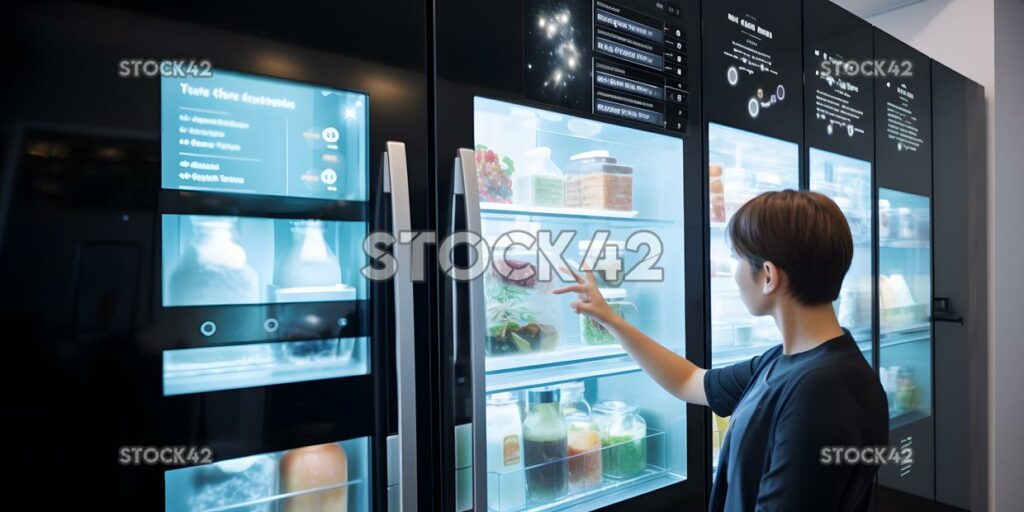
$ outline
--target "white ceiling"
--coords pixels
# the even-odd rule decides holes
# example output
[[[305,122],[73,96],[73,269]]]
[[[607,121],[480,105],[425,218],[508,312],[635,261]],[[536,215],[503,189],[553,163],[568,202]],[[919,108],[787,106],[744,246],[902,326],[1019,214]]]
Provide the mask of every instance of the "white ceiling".
[[[886,12],[925,0],[831,0],[835,3],[862,18],[868,18]]]

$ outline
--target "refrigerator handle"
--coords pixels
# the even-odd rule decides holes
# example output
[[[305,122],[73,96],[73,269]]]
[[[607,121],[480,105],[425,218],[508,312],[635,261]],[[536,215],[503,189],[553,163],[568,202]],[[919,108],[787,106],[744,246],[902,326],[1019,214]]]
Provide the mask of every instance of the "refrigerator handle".
[[[411,231],[411,209],[405,146],[404,142],[388,141],[383,166],[385,192],[391,195],[392,234],[397,242],[393,244],[393,254],[397,268],[393,277],[395,317],[395,347],[399,454],[398,459],[400,503],[399,510],[403,512],[415,512],[417,508],[417,472],[416,395],[415,355],[412,267],[412,249],[410,244],[397,243],[401,233]]]
[[[484,291],[482,278],[475,278],[468,282],[469,325],[471,369],[472,455],[473,511],[487,511],[487,482],[485,396],[485,364],[484,341],[486,336]],[[466,230],[470,233],[482,235],[478,184],[474,150],[460,147],[455,163],[456,195],[461,189],[466,220]]]

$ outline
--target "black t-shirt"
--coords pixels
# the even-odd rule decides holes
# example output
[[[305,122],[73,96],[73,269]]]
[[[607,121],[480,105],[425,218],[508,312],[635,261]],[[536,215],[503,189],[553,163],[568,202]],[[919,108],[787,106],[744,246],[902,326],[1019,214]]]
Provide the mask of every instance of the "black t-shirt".
[[[878,466],[861,463],[856,465],[823,464],[822,447],[877,447],[888,445],[888,409],[886,397],[878,379],[850,335],[846,333],[803,353],[783,356],[781,344],[748,361],[708,371],[705,376],[705,390],[710,407],[719,417],[731,416],[729,429],[721,449],[718,468],[709,503],[710,512],[770,511],[795,512],[863,511],[868,509],[870,488]]]

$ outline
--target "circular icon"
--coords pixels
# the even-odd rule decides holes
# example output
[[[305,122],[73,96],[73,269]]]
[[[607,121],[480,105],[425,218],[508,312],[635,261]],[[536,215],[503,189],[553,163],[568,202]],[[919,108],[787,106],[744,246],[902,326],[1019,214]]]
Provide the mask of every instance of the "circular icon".
[[[764,98],[764,91],[762,88],[758,88],[756,92],[756,96],[758,100],[760,100]]]
[[[785,97],[785,91],[784,86],[780,84],[777,88],[776,94],[779,100],[783,100]]]
[[[339,317],[337,321],[338,326],[341,327],[345,327],[348,325],[348,321],[347,317]]]
[[[751,98],[748,103],[748,111],[749,115],[753,118],[757,117],[759,113],[760,106],[756,98]]]
[[[275,318],[269,318],[264,321],[263,326],[266,332],[271,333],[276,332],[279,328],[279,321]]]
[[[323,140],[329,143],[333,143],[338,141],[340,137],[339,131],[334,127],[328,127],[322,130],[322,136]]]
[[[216,333],[217,327],[215,323],[211,321],[206,321],[201,324],[199,329],[201,334],[207,337],[214,335]]]
[[[333,185],[337,180],[337,173],[332,169],[328,168],[323,170],[320,174],[320,178],[323,183],[327,185]]]
[[[734,67],[729,67],[727,71],[727,78],[729,85],[735,86],[738,82],[738,78],[739,78],[737,69]]]
[[[847,125],[847,129],[848,135],[849,137],[853,137],[855,132],[853,125]]]

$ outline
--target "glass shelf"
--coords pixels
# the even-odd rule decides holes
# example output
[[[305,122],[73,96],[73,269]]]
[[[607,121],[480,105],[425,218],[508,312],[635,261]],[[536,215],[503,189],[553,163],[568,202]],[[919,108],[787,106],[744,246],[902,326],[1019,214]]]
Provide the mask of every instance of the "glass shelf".
[[[344,509],[354,512],[369,511],[369,455],[368,451],[369,439],[364,437],[340,442],[225,460],[209,464],[188,467],[165,472],[165,509],[169,512],[218,512],[222,511],[271,512],[279,510],[333,510]]]
[[[636,218],[639,212],[635,210],[620,210],[562,207],[526,206],[508,203],[481,202],[480,207],[482,213],[498,213],[521,214],[541,216],[593,217],[604,218]]]
[[[368,373],[368,343],[366,338],[338,338],[334,339],[219,346],[163,351],[163,389],[166,396],[263,386],[364,375]]]
[[[640,368],[630,356],[624,354],[617,357],[612,357],[601,359],[591,359],[565,363],[554,363],[544,366],[533,366],[510,371],[487,373],[486,392],[490,393],[522,389],[586,379],[638,372]]]
[[[509,472],[488,472],[488,482],[490,510],[503,512],[524,511],[572,510],[579,509],[591,510],[598,507],[592,500],[612,497],[625,492],[636,496],[635,487],[646,483],[657,482],[659,487],[684,480],[682,476],[671,473],[665,465],[665,433],[649,428],[645,438],[604,446],[596,450]],[[572,486],[572,481],[567,477],[566,493],[563,497],[547,502],[538,502],[531,499],[527,483],[530,473],[535,472],[544,474],[564,472],[568,476],[570,467],[590,465],[594,470],[598,464],[592,462],[595,452],[599,452],[602,471],[602,476],[588,486]],[[608,475],[606,469],[611,466],[628,468],[629,475],[617,478]]]

